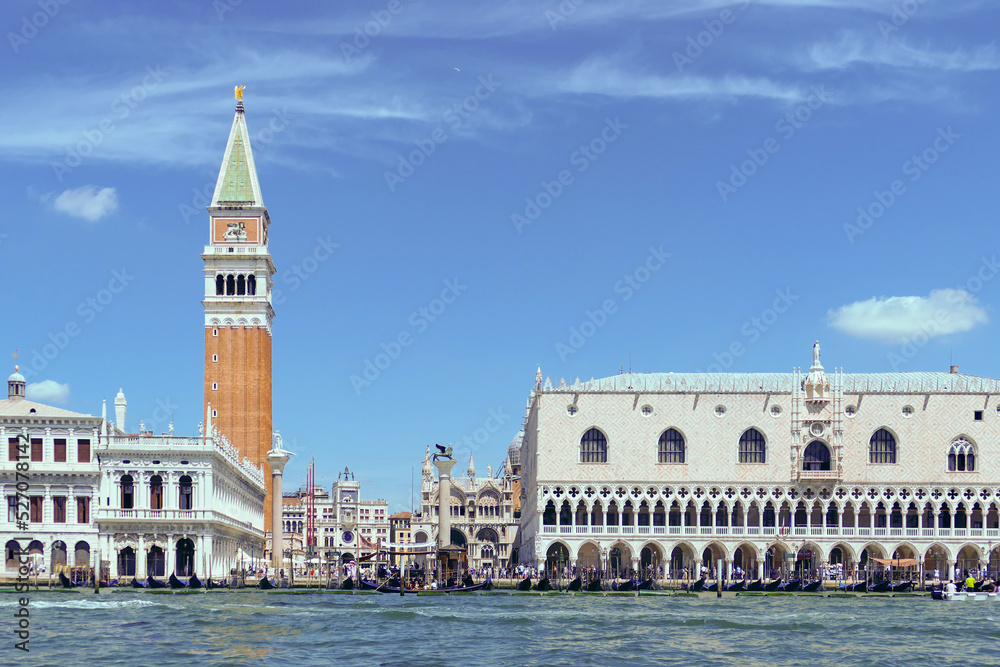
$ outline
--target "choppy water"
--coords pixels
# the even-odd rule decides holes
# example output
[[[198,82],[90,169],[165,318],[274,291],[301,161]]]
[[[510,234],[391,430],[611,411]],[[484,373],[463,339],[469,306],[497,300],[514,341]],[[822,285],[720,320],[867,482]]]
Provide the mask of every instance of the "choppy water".
[[[31,653],[13,650],[13,623],[4,621],[7,663],[30,665],[416,665],[420,667],[486,665],[690,665],[715,664],[761,665],[822,664],[853,665],[945,665],[1000,664],[1000,603],[949,603],[920,598],[739,597],[735,598],[551,596],[425,596],[275,595],[262,592],[213,592],[201,595],[171,595],[124,592],[93,594],[31,593]],[[0,596],[3,617],[10,620],[16,602],[13,594]]]

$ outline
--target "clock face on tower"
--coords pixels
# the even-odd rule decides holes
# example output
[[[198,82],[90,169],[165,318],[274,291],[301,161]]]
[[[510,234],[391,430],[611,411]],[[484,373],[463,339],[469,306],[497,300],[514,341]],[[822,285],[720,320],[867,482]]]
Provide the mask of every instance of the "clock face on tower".
[[[260,244],[262,236],[261,231],[261,218],[213,217],[212,222],[211,242],[215,245],[244,244]]]

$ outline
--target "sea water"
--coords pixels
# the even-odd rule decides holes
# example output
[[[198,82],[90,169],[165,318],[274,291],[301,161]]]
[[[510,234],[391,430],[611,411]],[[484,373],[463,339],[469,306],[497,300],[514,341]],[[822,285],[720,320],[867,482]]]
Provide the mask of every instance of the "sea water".
[[[775,596],[703,597],[684,596],[510,595],[426,596],[315,594],[293,595],[248,591],[220,591],[184,595],[102,591],[100,595],[75,591],[67,593],[31,593],[30,653],[13,649],[15,595],[1,595],[9,665],[400,665],[458,667],[473,665],[786,665],[817,664],[856,665],[965,665],[1000,664],[1000,602],[938,602],[927,598]]]

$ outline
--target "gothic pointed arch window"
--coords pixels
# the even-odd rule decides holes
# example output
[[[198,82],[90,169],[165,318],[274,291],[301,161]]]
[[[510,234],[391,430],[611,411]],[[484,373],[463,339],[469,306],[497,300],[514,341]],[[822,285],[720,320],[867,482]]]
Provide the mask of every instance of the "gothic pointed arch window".
[[[685,463],[686,445],[683,435],[675,429],[671,428],[663,432],[659,438],[658,447],[658,463],[679,464]]]
[[[948,471],[953,472],[975,472],[975,449],[972,443],[963,438],[958,438],[950,444],[948,455]]]
[[[762,433],[754,428],[750,428],[742,434],[739,440],[739,463],[743,463],[762,464],[766,463],[766,441]]]
[[[831,470],[831,457],[829,448],[821,441],[815,440],[807,445],[803,453],[802,471],[827,471]]]
[[[604,434],[598,428],[591,428],[582,437],[580,443],[580,463],[607,463],[607,440]]]
[[[871,437],[869,445],[869,462],[872,464],[896,464],[896,440],[892,433],[882,427],[874,433]]]

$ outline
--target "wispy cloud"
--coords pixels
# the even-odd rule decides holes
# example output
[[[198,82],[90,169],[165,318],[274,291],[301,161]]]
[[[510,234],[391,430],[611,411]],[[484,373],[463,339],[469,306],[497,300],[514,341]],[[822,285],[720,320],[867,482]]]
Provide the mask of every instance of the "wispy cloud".
[[[111,213],[117,209],[118,203],[117,193],[115,187],[105,187],[98,190],[95,185],[87,185],[78,188],[64,191],[53,200],[53,208],[57,211],[93,222]]]
[[[833,327],[854,336],[893,342],[901,342],[922,331],[930,338],[942,335],[967,331],[978,325],[988,321],[988,315],[973,296],[964,290],[952,289],[933,290],[927,297],[914,296],[882,297],[852,303],[828,312],[828,322]]]
[[[852,32],[844,32],[838,40],[815,43],[809,50],[810,64],[818,69],[843,69],[859,63],[901,68],[918,68],[951,71],[979,71],[1000,69],[1000,61],[993,44],[980,46],[971,51],[963,49],[948,51],[923,49],[911,46],[904,41],[866,38]]]
[[[28,384],[26,388],[26,399],[42,403],[47,403],[64,404],[68,402],[70,393],[70,387],[68,383],[61,384],[53,380],[44,380],[40,382]]]

